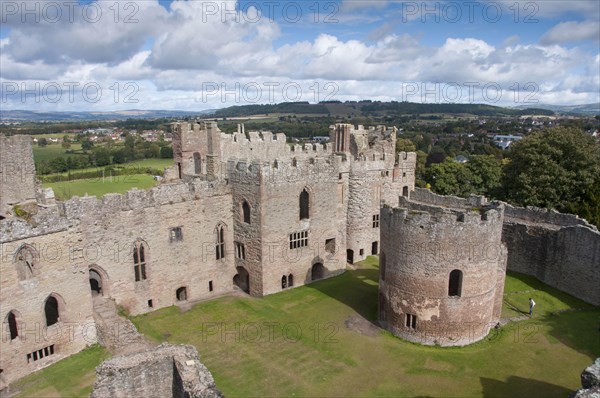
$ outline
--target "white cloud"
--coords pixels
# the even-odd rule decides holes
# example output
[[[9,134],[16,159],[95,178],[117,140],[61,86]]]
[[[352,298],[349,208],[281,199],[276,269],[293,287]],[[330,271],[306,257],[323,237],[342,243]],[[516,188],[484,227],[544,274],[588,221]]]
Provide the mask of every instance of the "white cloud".
[[[571,21],[559,23],[544,34],[540,40],[540,43],[546,45],[569,43],[589,40],[597,43],[600,39],[600,23],[597,21],[585,21],[581,22]]]

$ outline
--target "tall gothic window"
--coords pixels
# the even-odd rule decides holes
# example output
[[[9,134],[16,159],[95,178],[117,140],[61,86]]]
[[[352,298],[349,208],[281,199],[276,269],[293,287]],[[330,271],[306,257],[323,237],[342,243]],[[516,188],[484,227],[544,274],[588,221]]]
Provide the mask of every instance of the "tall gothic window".
[[[139,241],[135,243],[133,256],[134,262],[134,269],[135,281],[147,280],[146,271],[146,251],[144,243]]]
[[[300,221],[301,220],[310,218],[310,214],[309,194],[308,192],[305,188],[301,193],[299,197]]]
[[[224,258],[225,256],[225,248],[224,229],[222,225],[218,225],[216,231],[216,259],[219,260]]]
[[[242,206],[242,210],[243,222],[249,224],[250,224],[250,207],[247,201],[244,200]]]

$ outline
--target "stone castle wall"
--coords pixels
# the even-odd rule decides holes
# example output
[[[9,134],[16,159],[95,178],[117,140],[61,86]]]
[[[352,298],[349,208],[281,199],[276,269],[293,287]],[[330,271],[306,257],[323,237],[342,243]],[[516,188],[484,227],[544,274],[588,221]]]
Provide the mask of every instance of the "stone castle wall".
[[[217,389],[213,378],[209,370],[200,362],[198,353],[195,347],[188,345],[177,345],[163,344],[155,348],[152,348],[142,352],[112,358],[99,365],[96,370],[97,378],[91,396],[93,398],[104,398],[149,397],[164,398],[169,397],[178,398],[182,397],[197,398],[216,398],[224,396]]]
[[[29,136],[19,135],[7,137],[0,135],[0,217],[4,217],[9,216],[12,212],[15,204],[36,200],[36,190],[35,168],[31,144],[33,139]]]
[[[600,232],[593,226],[575,216],[532,208],[519,208],[507,206],[506,216],[503,232],[503,240],[508,248],[508,269],[514,271],[534,276],[543,282],[549,285],[594,305],[600,305],[600,236]]]
[[[76,352],[96,342],[90,285],[90,269],[101,275],[102,293],[115,299],[117,303],[133,314],[139,314],[178,303],[177,288],[186,287],[186,300],[197,300],[231,292],[234,274],[233,229],[230,188],[223,184],[196,181],[191,183],[164,184],[147,191],[133,190],[124,195],[111,194],[98,199],[94,197],[76,198],[42,210],[28,221],[11,217],[0,222],[2,260],[0,264],[0,316],[3,321],[0,367],[9,381],[18,378]],[[24,244],[36,252],[33,275],[25,280],[19,278],[19,265],[14,256]],[[60,323],[45,328],[44,302],[52,294],[59,300]],[[136,281],[134,267],[133,248],[137,242],[144,242],[146,279]],[[218,224],[225,225],[227,255],[220,261],[215,258],[215,228]],[[27,361],[27,353],[53,345],[54,353],[38,361]],[[19,336],[11,341],[7,319],[10,310],[17,314]],[[181,228],[182,240],[172,240],[170,228]]]
[[[381,229],[382,251],[380,257],[380,320],[394,334],[413,342],[446,346],[465,345],[482,339],[500,318],[506,261],[506,249],[501,241],[504,205],[496,203],[474,211],[469,207],[460,209],[414,202],[401,197],[400,208],[383,207],[381,211]],[[459,275],[456,292],[451,292],[452,273]]]

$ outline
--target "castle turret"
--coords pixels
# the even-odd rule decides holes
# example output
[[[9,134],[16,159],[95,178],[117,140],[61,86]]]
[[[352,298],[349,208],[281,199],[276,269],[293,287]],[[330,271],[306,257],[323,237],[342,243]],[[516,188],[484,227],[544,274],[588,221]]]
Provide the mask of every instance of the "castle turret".
[[[186,122],[177,123],[173,124],[173,143],[174,159],[176,163],[178,177],[207,175],[216,177],[219,173],[221,154],[220,136],[221,132],[215,122],[205,121],[199,123],[195,122],[190,123]]]
[[[504,204],[482,204],[479,208],[467,207],[461,209],[427,205],[400,198],[400,208],[383,207],[381,211],[381,234],[382,250],[380,258],[379,318],[382,324],[394,334],[407,340],[428,345],[461,346],[481,340],[500,319],[506,264],[506,249],[501,240],[504,211]]]

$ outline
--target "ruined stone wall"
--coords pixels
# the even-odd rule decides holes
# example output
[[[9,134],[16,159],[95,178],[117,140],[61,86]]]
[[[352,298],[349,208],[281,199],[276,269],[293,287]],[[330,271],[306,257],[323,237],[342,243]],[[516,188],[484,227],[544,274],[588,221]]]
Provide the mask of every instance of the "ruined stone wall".
[[[233,234],[230,191],[227,187],[202,181],[188,184],[173,184],[163,185],[148,191],[131,191],[124,195],[107,195],[101,201],[94,198],[79,199],[79,203],[66,202],[67,215],[80,220],[83,238],[89,250],[96,250],[87,258],[91,265],[105,272],[109,281],[108,287],[110,296],[132,313],[137,314],[177,303],[176,290],[185,286],[188,300],[198,300],[231,291],[231,279],[235,274],[232,255],[218,261],[215,256],[216,232],[217,225],[224,225],[226,246],[232,248]],[[133,250],[136,241],[145,245],[146,280],[135,281]],[[181,239],[173,236],[175,227],[181,230]]]
[[[33,154],[31,145],[32,139],[30,136],[18,135],[7,137],[0,134],[0,217],[5,217],[11,214],[14,205],[20,203],[36,200],[36,189],[35,166],[33,160]]]
[[[545,283],[594,305],[600,305],[600,236],[600,232],[593,226],[575,216],[533,208],[522,208],[507,206],[506,216],[503,231],[503,240],[508,248],[508,269],[534,276]]]
[[[87,265],[71,260],[66,247],[79,244],[79,230],[75,228],[48,234],[42,234],[8,242],[4,241],[8,236],[2,232],[3,240],[0,244],[0,317],[2,324],[0,346],[0,367],[3,371],[3,378],[9,383],[79,351],[88,345],[96,342]],[[59,306],[59,322],[47,327],[44,309],[46,300],[51,295],[57,299]],[[24,277],[18,255],[19,251],[25,244],[33,256],[27,260],[32,263],[33,273]],[[8,317],[10,311],[16,315],[18,337],[11,339]],[[27,358],[35,352],[35,357]],[[42,350],[43,354],[39,355],[38,350]],[[7,223],[8,219],[1,222]]]
[[[99,199],[94,197],[75,198],[39,212],[28,221],[11,218],[0,221],[2,262],[0,272],[0,315],[3,321],[3,339],[9,336],[7,317],[8,311],[15,310],[22,333],[15,341],[3,340],[0,361],[9,382],[41,367],[79,351],[95,341],[89,273],[91,268],[100,274],[103,295],[111,297],[134,315],[177,303],[176,289],[186,287],[186,300],[198,300],[230,292],[235,271],[232,251],[219,262],[215,256],[215,228],[218,223],[225,227],[226,248],[233,248],[233,226],[230,187],[223,184],[196,181],[192,183],[165,184],[147,191],[133,190],[124,195],[111,194]],[[15,253],[25,244],[35,248],[37,253],[33,277],[19,282]],[[44,325],[44,302],[51,293],[60,299],[60,324],[51,326],[47,334]],[[145,244],[145,280],[135,281],[133,250],[136,241]],[[26,354],[55,343],[54,355],[26,364]],[[181,228],[181,239],[172,239],[171,228]],[[35,333],[41,336],[49,335],[51,340],[31,337]]]
[[[108,398],[151,397],[164,398],[168,397],[179,398],[196,398],[223,397],[216,387],[210,371],[200,362],[198,353],[195,347],[188,345],[177,345],[163,344],[158,347],[141,352],[117,357],[107,360],[97,367],[96,372],[97,378],[91,396],[93,398]]]
[[[403,198],[400,208],[383,207],[381,211],[381,229],[382,251],[380,258],[380,320],[393,334],[414,342],[447,346],[465,345],[483,339],[500,318],[502,294],[506,264],[506,250],[501,241],[504,205],[494,204],[478,211],[472,211],[468,208],[460,210],[414,203]],[[462,272],[456,295],[449,290],[451,274],[455,270]],[[411,316],[416,316],[414,323]]]

